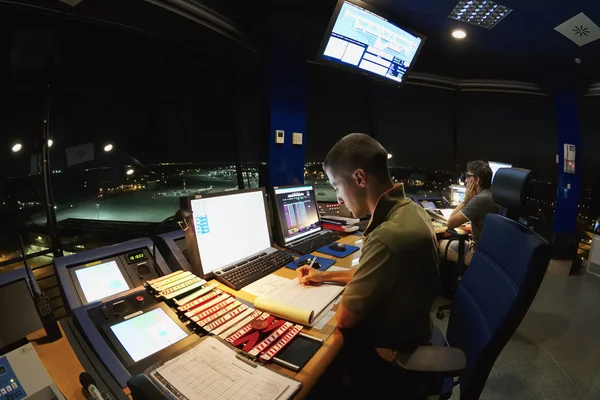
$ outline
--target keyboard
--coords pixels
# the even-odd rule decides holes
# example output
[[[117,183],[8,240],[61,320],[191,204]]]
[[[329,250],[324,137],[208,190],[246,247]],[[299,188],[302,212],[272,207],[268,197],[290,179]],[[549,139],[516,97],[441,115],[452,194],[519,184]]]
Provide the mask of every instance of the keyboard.
[[[341,238],[340,235],[332,231],[327,231],[326,233],[317,235],[315,237],[303,240],[286,245],[286,249],[287,248],[297,253],[302,254],[308,254]]]
[[[359,226],[359,231],[364,232],[366,229],[370,221],[369,219],[365,220],[361,220],[357,225]]]
[[[215,272],[216,279],[222,283],[235,290],[240,290],[245,286],[277,270],[283,266],[293,261],[293,257],[288,254],[281,251],[277,251],[269,254],[265,252],[225,268],[220,271]]]

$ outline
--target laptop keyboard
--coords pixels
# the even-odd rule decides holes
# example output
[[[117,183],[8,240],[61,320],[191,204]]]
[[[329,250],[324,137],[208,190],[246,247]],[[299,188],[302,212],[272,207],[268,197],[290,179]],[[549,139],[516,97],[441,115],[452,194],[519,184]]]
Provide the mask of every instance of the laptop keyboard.
[[[265,252],[251,258],[225,268],[220,272],[215,273],[216,279],[234,290],[240,290],[245,286],[277,270],[283,266],[293,261],[293,257],[288,254],[281,251],[277,251],[269,254]]]
[[[291,244],[286,245],[286,247],[300,254],[307,254],[312,252],[341,238],[341,236],[336,233],[328,230],[325,234],[318,235],[312,239],[308,239],[304,240]]]

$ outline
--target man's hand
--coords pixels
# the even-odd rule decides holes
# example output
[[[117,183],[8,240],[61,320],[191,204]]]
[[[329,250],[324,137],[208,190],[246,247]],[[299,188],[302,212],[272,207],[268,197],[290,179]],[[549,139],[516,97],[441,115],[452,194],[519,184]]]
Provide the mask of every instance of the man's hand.
[[[476,186],[476,185],[472,179],[467,185],[467,189],[465,194],[464,205],[468,204],[471,199],[477,195]]]
[[[307,265],[297,268],[298,281],[302,285],[308,285],[317,286],[322,284],[325,280],[323,272],[322,272]]]

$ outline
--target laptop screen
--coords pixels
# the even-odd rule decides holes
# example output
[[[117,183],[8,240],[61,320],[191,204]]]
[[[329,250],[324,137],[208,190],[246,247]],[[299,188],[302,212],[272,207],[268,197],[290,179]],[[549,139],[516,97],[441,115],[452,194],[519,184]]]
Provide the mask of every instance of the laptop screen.
[[[286,244],[321,230],[321,224],[318,212],[318,207],[313,187],[309,185],[299,186],[280,188],[274,188],[276,208],[282,236]]]
[[[263,189],[253,191],[231,192],[222,195],[191,200],[190,204],[193,215],[197,241],[203,273],[206,274],[252,255],[270,248],[271,244]]]

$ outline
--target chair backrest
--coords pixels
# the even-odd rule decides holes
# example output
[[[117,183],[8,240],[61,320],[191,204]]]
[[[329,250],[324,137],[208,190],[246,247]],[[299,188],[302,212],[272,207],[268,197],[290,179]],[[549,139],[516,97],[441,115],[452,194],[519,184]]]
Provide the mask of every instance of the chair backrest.
[[[460,377],[460,400],[479,398],[494,362],[519,325],[536,295],[550,260],[550,247],[546,241],[534,232],[515,221],[497,214],[488,214],[485,219],[483,233],[470,264],[454,296],[452,309],[447,332],[447,339],[450,345],[462,349],[467,358],[467,367]],[[505,206],[511,212],[511,205],[522,204],[517,194],[510,195],[505,186],[499,185],[503,193],[497,197],[494,192],[494,199],[501,206]],[[521,187],[517,185],[513,190],[524,195]],[[496,191],[496,176],[492,191]]]
[[[528,184],[531,177],[531,170],[515,168],[501,168],[495,173],[492,189],[492,194],[494,202],[500,206],[500,214],[505,216],[510,219],[518,221],[525,209],[527,197]]]

